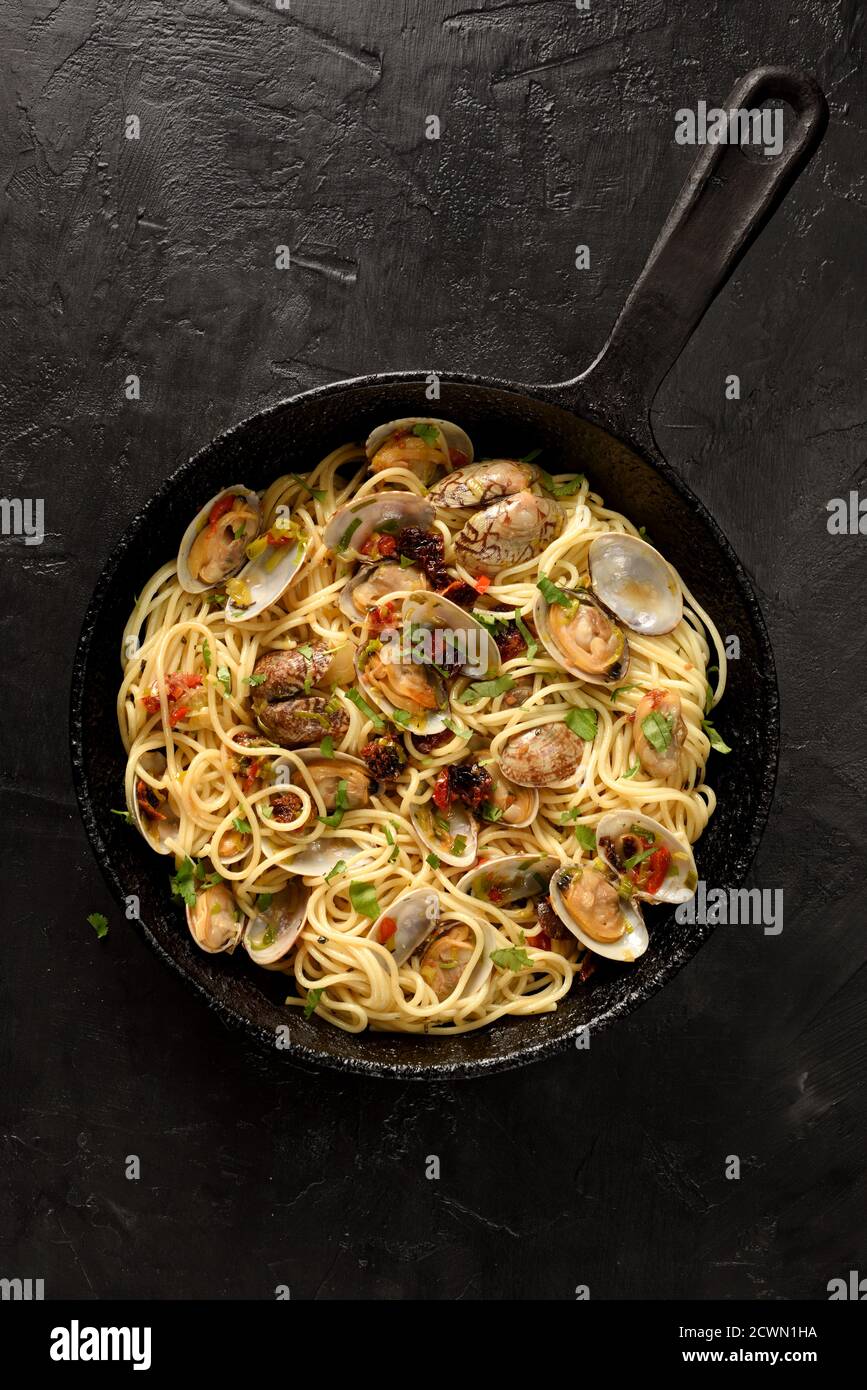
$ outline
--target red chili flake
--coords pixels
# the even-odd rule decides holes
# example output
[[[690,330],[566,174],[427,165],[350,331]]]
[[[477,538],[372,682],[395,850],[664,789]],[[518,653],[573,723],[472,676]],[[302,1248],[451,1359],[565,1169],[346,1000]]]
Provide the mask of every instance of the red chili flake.
[[[227,495],[221,499],[215,504],[210,513],[208,519],[208,525],[211,532],[215,531],[221,518],[233,508],[235,500],[233,495]]]
[[[397,929],[397,923],[394,918],[386,916],[381,920],[379,930],[379,939],[381,944],[385,944],[395,933]]]
[[[378,550],[380,558],[387,558],[392,557],[396,554],[397,548],[397,539],[393,536],[387,534],[379,535],[378,542]]]
[[[139,698],[140,702],[149,714],[155,714],[159,712],[160,708],[160,700],[158,695],[152,694],[147,694]]]
[[[478,577],[475,583],[475,589],[479,595],[484,595],[490,587],[491,581],[490,577],[483,575]]]
[[[434,802],[438,809],[444,812],[448,811],[451,802],[450,769],[447,767],[440,770],[436,777],[434,784],[433,797]]]
[[[284,531],[279,531],[269,530],[265,538],[269,546],[287,546],[294,543],[294,537]]]
[[[469,609],[473,607],[478,596],[477,592],[474,586],[463,581],[453,579],[446,570],[434,572],[429,578],[433,588],[443,596],[461,607]]]
[[[551,948],[551,940],[547,932],[541,930],[533,936],[527,938],[527,946],[548,952]]]
[[[166,821],[166,816],[157,809],[159,804],[154,790],[142,779],[138,779],[136,783],[136,797],[137,803],[146,816],[153,820]]]
[[[488,891],[488,898],[491,903],[497,905],[503,901],[505,896],[505,890],[493,884]]]
[[[170,712],[169,720],[170,726],[174,728],[189,714],[189,710],[187,706],[178,706]]]

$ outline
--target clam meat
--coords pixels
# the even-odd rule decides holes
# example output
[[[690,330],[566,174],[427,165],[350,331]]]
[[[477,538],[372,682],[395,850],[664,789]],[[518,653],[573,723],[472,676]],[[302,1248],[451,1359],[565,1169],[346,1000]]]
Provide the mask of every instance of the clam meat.
[[[640,701],[635,712],[633,724],[633,739],[636,754],[643,769],[649,776],[665,781],[680,778],[682,771],[682,752],[688,730],[682,716],[681,698],[677,692],[655,689],[648,692]]]
[[[569,673],[586,682],[608,686],[615,684],[625,675],[629,664],[629,649],[623,629],[592,593],[585,589],[565,589],[548,582],[544,591],[538,593],[534,608],[534,617],[539,636],[549,655]]]

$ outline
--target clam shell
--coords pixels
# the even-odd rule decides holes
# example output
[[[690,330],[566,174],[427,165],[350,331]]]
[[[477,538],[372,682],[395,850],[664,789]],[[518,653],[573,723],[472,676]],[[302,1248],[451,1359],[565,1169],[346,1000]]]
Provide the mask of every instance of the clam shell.
[[[590,591],[565,589],[561,591],[577,602],[593,606],[602,613],[621,635],[622,645],[616,659],[605,672],[594,671],[588,662],[584,664],[572,653],[566,653],[551,628],[549,618],[550,605],[542,592],[538,592],[534,606],[534,619],[538,634],[548,654],[568,673],[587,683],[608,687],[614,686],[622,680],[628,669],[630,657],[628,643],[622,628],[616,619]]]
[[[167,855],[175,853],[169,842],[176,840],[180,827],[179,819],[172,809],[170,800],[166,791],[162,789],[155,793],[160,800],[159,813],[166,816],[167,820],[157,820],[147,817],[139,804],[136,789],[141,774],[146,774],[145,780],[160,781],[164,776],[167,766],[165,753],[158,749],[152,749],[142,754],[137,765],[132,784],[132,804],[128,804],[128,810],[139,831],[153,850],[158,854]]]
[[[458,634],[465,634],[467,654],[469,658],[465,664],[456,668],[456,672],[474,680],[494,678],[499,674],[501,663],[499,649],[487,629],[469,612],[441,595],[427,591],[416,591],[409,594],[403,605],[402,622],[425,626],[434,629],[448,629]]]
[[[646,951],[649,941],[648,933],[640,908],[630,898],[622,901],[623,912],[630,928],[617,942],[607,943],[594,940],[578,924],[566,906],[558,881],[571,870],[558,868],[552,876],[549,888],[553,908],[562,922],[587,950],[611,960],[627,963],[634,961]]]
[[[587,757],[588,744],[577,736],[563,723],[549,722],[519,730],[501,746],[498,757],[500,768],[506,777],[520,787],[570,788],[578,785],[583,775]]]
[[[468,465],[452,472],[429,489],[428,498],[436,507],[454,510],[484,507],[495,501],[515,494],[530,487],[540,475],[540,470],[532,464],[504,459],[496,459]]]
[[[513,829],[524,828],[532,824],[538,815],[539,805],[539,792],[535,788],[521,787],[506,776],[497,764],[488,768],[496,787],[500,787],[508,794],[514,795],[516,800],[526,800],[526,808],[523,815],[518,814],[513,818],[508,818],[511,813],[507,810],[495,824]]]
[[[660,635],[672,631],[682,619],[683,611],[682,591],[674,570],[656,549],[639,537],[611,532],[595,538],[589,547],[588,562],[592,587],[603,605],[630,629],[648,635]]]
[[[341,591],[338,603],[341,612],[353,622],[363,622],[370,608],[360,609],[356,601],[356,592],[361,586],[370,582],[382,571],[393,570],[388,579],[389,589],[377,597],[376,602],[382,602],[394,596],[421,589],[425,586],[426,581],[422,572],[414,565],[401,569],[398,562],[390,559],[371,566],[362,566],[346,583]]]
[[[454,547],[457,559],[471,575],[495,578],[504,570],[527,561],[540,554],[562,531],[566,514],[557,502],[525,490],[495,502],[472,516],[455,538]]]
[[[367,847],[352,837],[339,838],[339,832],[332,832],[328,836],[319,837],[301,848],[292,858],[282,861],[281,867],[290,873],[306,876],[325,876],[343,859],[354,871],[370,862],[369,854],[362,856]]]
[[[458,989],[460,977],[455,981],[455,988],[449,994],[442,997],[442,1003],[447,999],[455,1000],[476,993],[487,981],[493,971],[492,951],[497,949],[498,937],[492,925],[485,920],[476,924],[476,929],[481,935],[481,943],[476,942],[474,949],[480,947],[478,956],[462,986]],[[455,926],[466,926],[465,922],[440,923],[438,931],[431,936],[419,963],[419,969],[423,970],[426,954],[443,935]]]
[[[195,905],[186,908],[186,916],[187,924],[194,941],[199,948],[209,954],[226,952],[230,954],[235,950],[244,928],[244,918],[235,904],[233,895],[227,885],[220,883],[197,891]],[[217,935],[216,944],[208,944],[203,938],[203,934],[210,922],[210,906],[215,903],[225,905],[219,908],[219,914],[225,918],[226,911],[232,911],[233,915],[228,931],[224,929],[223,936]],[[229,908],[226,899],[231,901],[233,908]]]
[[[257,911],[257,916],[249,920],[241,942],[250,957],[259,966],[269,966],[285,958],[294,945],[303,927],[310,893],[301,882],[293,880],[273,896],[272,901],[267,909]]]
[[[207,523],[213,507],[225,497],[232,495],[243,495],[256,510],[259,516],[259,527],[261,527],[261,506],[258,494],[241,484],[223,489],[209,500],[198,512],[185,531],[179,548],[177,565],[179,582],[184,590],[189,593],[201,593],[218,586],[205,583],[191,575],[189,567],[189,555],[194,542]],[[245,558],[242,551],[242,557],[233,573],[238,574],[245,562]],[[246,543],[255,537],[244,538]]]
[[[253,560],[249,560],[237,577],[248,585],[252,596],[252,604],[241,608],[231,597],[226,604],[225,617],[229,623],[237,624],[252,620],[279,600],[294,580],[303,563],[312,538],[308,535],[280,549],[279,557],[275,560],[271,546]]]
[[[655,895],[635,889],[634,896],[644,901],[677,904],[687,901],[695,895],[697,884],[697,872],[691,848],[684,842],[654,819],[641,813],[623,810],[610,812],[601,817],[596,828],[598,856],[615,872],[623,874],[624,870],[618,858],[613,841],[634,826],[647,832],[646,838],[651,838],[653,842],[668,849],[672,856],[672,865],[678,871],[665,879]]]
[[[397,924],[394,934],[385,945],[391,951],[395,964],[399,967],[407,961],[426,938],[437,928],[440,912],[440,902],[438,894],[431,889],[418,889],[401,895],[383,912],[373,925],[368,935],[380,942],[380,928],[384,919],[391,917]]]
[[[476,857],[478,841],[478,827],[470,812],[460,803],[454,802],[446,813],[440,812],[431,800],[423,805],[411,805],[410,817],[417,836],[424,846],[432,852],[441,862],[452,866],[465,868],[472,864]],[[447,835],[444,827],[440,837],[434,817],[441,817],[448,825]],[[462,836],[466,844],[461,852],[455,852],[454,842]]]
[[[329,759],[324,758],[318,746],[294,750],[294,757],[307,765],[327,762],[330,770],[340,776],[340,769],[344,768],[364,774],[369,793],[370,776],[366,765],[361,759],[338,751]],[[279,757],[274,759],[273,766],[276,781],[287,787],[300,784],[302,780],[297,774],[297,769],[289,757]],[[315,801],[311,795],[315,817],[317,813]]]
[[[440,707],[436,710],[414,714],[406,727],[409,732],[427,735],[440,732],[446,728],[444,713],[448,708],[448,698],[442,678],[429,666],[418,664],[417,669],[427,671]],[[368,658],[365,653],[370,631],[365,624],[355,658],[357,684],[368,702],[392,718],[396,711],[405,710],[405,706],[393,702],[388,695],[371,684],[364,674]],[[388,640],[396,645],[401,639],[401,633],[395,629],[392,637]]]
[[[394,491],[358,499],[338,509],[329,520],[322,533],[322,539],[327,548],[349,560],[365,560],[360,549],[373,533],[385,523],[400,523],[401,527],[414,526],[427,531],[433,524],[437,512],[430,502],[414,493]]]
[[[548,895],[551,876],[559,866],[559,861],[552,856],[507,855],[474,867],[457,882],[457,889],[478,900],[491,902],[491,888],[497,891],[495,906],[505,907],[516,901]]]
[[[366,455],[369,461],[395,432],[412,429],[416,425],[432,425],[439,428],[443,435],[449,449],[462,453],[465,457],[468,463],[472,463],[474,455],[472,442],[464,430],[452,422],[432,417],[408,417],[392,421],[377,427],[370,434],[366,442]]]

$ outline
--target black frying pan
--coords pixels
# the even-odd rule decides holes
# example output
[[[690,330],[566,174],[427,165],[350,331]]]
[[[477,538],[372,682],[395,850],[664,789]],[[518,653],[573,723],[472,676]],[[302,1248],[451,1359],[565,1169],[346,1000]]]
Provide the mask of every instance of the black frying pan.
[[[74,667],[71,712],[71,747],[76,791],[91,844],[116,896],[139,895],[144,933],[157,952],[200,992],[224,1019],[275,1052],[275,1028],[288,1024],[292,1047],[275,1055],[375,1076],[463,1078],[524,1064],[564,1049],[584,1025],[599,1027],[629,1012],[664,985],[699,948],[712,927],[679,923],[659,910],[649,950],[633,967],[602,976],[594,987],[576,987],[553,1014],[501,1022],[489,1029],[452,1038],[375,1034],[352,1035],[279,1006],[286,980],[195,948],[167,885],[170,867],[108,809],[121,803],[124,763],[114,717],[121,633],[140,583],[175,551],[189,519],[228,479],[260,488],[288,470],[303,472],[329,450],[391,418],[435,412],[466,427],[480,456],[520,456],[541,445],[549,470],[578,465],[610,504],[644,526],[724,632],[737,634],[742,644],[716,724],[736,751],[713,758],[710,775],[719,797],[718,808],[697,848],[698,873],[711,885],[726,888],[740,884],[758,847],[772,797],[778,753],[778,697],[772,650],[754,590],[727,540],[702,505],[660,455],[648,418],[658,387],[726,278],[817,147],[827,122],[826,100],[812,79],[786,69],[764,68],[747,75],[730,94],[727,107],[752,108],[775,98],[792,106],[796,119],[781,154],[768,160],[733,146],[705,146],[602,353],[582,376],[561,384],[537,387],[467,376],[443,378],[439,404],[427,402],[423,372],[361,377],[301,394],[233,427],[176,471],[128,527],[104,568],[85,618]]]

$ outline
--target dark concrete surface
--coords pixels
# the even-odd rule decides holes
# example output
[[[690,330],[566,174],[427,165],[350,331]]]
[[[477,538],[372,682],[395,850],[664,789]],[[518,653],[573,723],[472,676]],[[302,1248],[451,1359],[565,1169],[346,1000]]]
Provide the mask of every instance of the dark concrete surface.
[[[0,1276],[44,1277],[49,1296],[267,1298],[284,1283],[296,1298],[570,1298],[585,1283],[593,1298],[826,1297],[827,1280],[867,1266],[864,1169],[867,984],[864,896],[864,537],[828,535],[826,503],[865,484],[865,89],[859,0],[621,0],[578,13],[570,0],[494,4],[489,0],[293,0],[288,15],[264,0],[47,0],[4,10],[2,105],[2,494],[45,499],[47,536],[41,547],[2,537],[4,868],[2,1050],[3,1219]],[[786,894],[783,933],[724,927],[665,992],[589,1048],[523,1071],[454,1086],[364,1082],[270,1066],[244,1049],[155,959],[113,906],[85,842],[70,786],[66,742],[68,675],[83,609],[107,553],[129,517],[178,463],[227,424],[294,391],[356,373],[412,366],[549,380],[576,373],[598,350],[688,170],[694,152],[673,143],[674,111],[701,98],[717,103],[757,63],[790,63],[814,73],[828,95],[832,122],[821,150],[703,323],[658,397],[653,423],[663,450],[712,510],[757,582],[775,644],[783,703],[784,753],[775,808],[751,882]],[[96,909],[110,916],[110,934],[99,942],[85,918]],[[590,244],[591,270],[573,270],[575,244]],[[274,270],[276,245],[293,248],[294,269]],[[724,400],[728,374],[741,376],[741,401]],[[124,399],[124,378],[141,377],[141,401]],[[441,140],[424,139],[428,114],[441,117]],[[141,140],[123,138],[127,115],[139,115]],[[727,1156],[741,1157],[741,1180],[725,1179]],[[131,1154],[141,1157],[141,1180],[124,1177]],[[425,1178],[428,1156],[439,1156],[441,1178]]]

